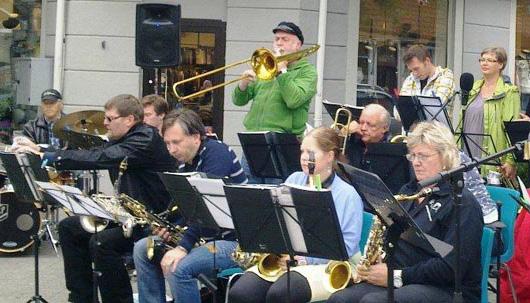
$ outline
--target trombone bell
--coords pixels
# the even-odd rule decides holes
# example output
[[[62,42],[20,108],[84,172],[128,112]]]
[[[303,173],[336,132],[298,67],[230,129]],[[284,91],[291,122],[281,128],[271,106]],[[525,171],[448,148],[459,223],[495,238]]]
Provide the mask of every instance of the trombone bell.
[[[220,72],[230,68],[236,66],[250,62],[251,67],[255,73],[257,78],[261,80],[270,80],[277,76],[278,70],[277,66],[279,62],[285,61],[292,62],[308,56],[316,52],[320,47],[318,44],[313,46],[293,53],[279,56],[275,56],[269,49],[262,48],[255,50],[250,58],[233,63],[213,70],[184,80],[177,82],[173,84],[173,91],[176,97],[181,101],[195,97],[244,79],[246,77],[240,77],[211,87],[185,96],[180,96],[178,93],[177,87],[183,84]]]

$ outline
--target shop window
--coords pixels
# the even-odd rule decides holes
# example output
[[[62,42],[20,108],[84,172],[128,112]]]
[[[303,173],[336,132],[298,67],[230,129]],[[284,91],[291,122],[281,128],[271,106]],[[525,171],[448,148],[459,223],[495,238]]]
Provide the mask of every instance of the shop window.
[[[40,57],[40,43],[42,7],[40,1],[0,0],[0,141],[5,142],[9,142],[14,120],[24,121],[28,119],[33,118],[36,113],[36,109],[26,108],[22,109],[15,106],[15,79],[13,78],[14,72],[14,59],[22,57]],[[10,14],[17,14],[17,17],[10,16]]]
[[[362,91],[372,91],[373,95],[369,93],[358,94],[357,105],[363,105],[374,102],[382,103],[387,107],[388,98],[396,98],[399,94],[399,90],[403,81],[409,73],[401,59],[407,48],[413,44],[425,44],[430,50],[436,65],[447,66],[447,36],[448,14],[448,0],[361,0],[360,9],[359,39],[357,83]]]

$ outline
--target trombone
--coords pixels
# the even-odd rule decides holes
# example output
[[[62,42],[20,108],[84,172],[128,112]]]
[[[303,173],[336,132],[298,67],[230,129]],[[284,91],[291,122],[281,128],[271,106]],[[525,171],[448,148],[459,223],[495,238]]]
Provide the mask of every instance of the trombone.
[[[338,109],[337,110],[335,114],[334,121],[334,122],[331,126],[331,128],[337,131],[340,138],[341,137],[342,138],[342,142],[341,153],[344,155],[346,151],[346,146],[350,135],[349,130],[349,126],[352,121],[352,115],[351,111],[346,108],[342,107]],[[347,120],[345,125],[339,122],[339,117],[342,115],[346,116]]]
[[[240,77],[211,87],[185,96],[181,96],[178,94],[177,87],[181,85],[210,75],[227,69],[236,66],[250,62],[250,64],[258,79],[263,80],[271,80],[278,74],[278,62],[286,61],[290,62],[295,61],[308,56],[316,52],[320,47],[318,44],[311,47],[292,53],[284,55],[276,56],[268,49],[262,48],[255,50],[250,58],[233,63],[213,70],[178,82],[173,84],[173,92],[180,101],[192,98],[205,93],[241,80],[245,78],[245,76]]]

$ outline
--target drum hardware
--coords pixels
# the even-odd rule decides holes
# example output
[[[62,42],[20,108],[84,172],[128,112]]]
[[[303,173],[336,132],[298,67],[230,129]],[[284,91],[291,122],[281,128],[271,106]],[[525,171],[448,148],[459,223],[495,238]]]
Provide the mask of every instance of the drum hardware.
[[[207,88],[185,96],[180,96],[178,93],[177,87],[183,84],[223,71],[232,67],[248,63],[250,64],[258,79],[263,80],[270,80],[276,77],[279,72],[277,66],[279,62],[285,61],[292,62],[308,56],[316,52],[320,47],[318,44],[313,46],[293,53],[277,56],[275,56],[269,49],[262,48],[255,50],[250,58],[236,62],[190,78],[174,83],[173,87],[173,91],[176,97],[181,101],[195,97],[244,79],[247,77],[244,76]]]
[[[89,110],[76,112],[63,116],[54,125],[52,131],[56,136],[65,142],[68,142],[68,146],[77,148],[88,149],[103,145],[107,139],[106,139],[105,135],[107,131],[104,125],[104,112],[102,111]]]

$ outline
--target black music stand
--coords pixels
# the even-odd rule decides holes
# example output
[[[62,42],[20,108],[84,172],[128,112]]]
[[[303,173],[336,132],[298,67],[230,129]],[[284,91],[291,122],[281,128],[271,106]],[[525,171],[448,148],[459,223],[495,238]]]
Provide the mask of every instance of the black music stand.
[[[372,206],[380,220],[387,228],[385,242],[386,262],[388,270],[387,279],[388,302],[394,302],[393,272],[394,268],[393,259],[394,248],[397,247],[397,241],[401,239],[421,249],[434,256],[439,256],[443,258],[451,252],[452,246],[423,232],[406,211],[395,199],[390,191],[378,176],[372,173],[361,170],[349,165],[339,162],[339,168],[358,192],[363,199]]]
[[[337,103],[328,101],[329,100],[322,100],[322,103],[327,112],[331,117],[332,120],[334,120],[336,116],[336,113],[341,107],[350,111],[352,115],[352,120],[354,120],[358,121],[364,107],[357,106],[346,104]],[[339,115],[338,120],[337,122],[344,125],[347,123],[347,116],[345,115]]]
[[[38,190],[34,182],[37,181],[50,181],[47,175],[40,166],[40,160],[37,155],[26,153],[20,153],[0,152],[0,158],[6,170],[9,179],[12,185],[18,199],[24,202],[33,203],[37,201],[42,202],[43,198],[42,194]]]
[[[59,185],[48,182],[41,182],[37,181],[40,190],[44,192],[48,196],[76,215],[83,216],[91,216],[110,221],[119,221],[119,218],[109,214],[109,213],[90,198],[83,193],[77,188],[71,186]],[[98,303],[98,280],[102,273],[97,270],[94,262],[94,267],[92,272],[93,284],[93,302]],[[94,236],[97,244],[99,245],[97,228],[96,227]],[[30,302],[46,302],[44,301],[27,301]]]
[[[365,156],[365,162],[368,167],[367,170],[378,175],[394,195],[398,192],[402,186],[410,181],[413,175],[410,164],[405,155],[406,155],[408,151],[405,143],[390,143],[384,142],[382,143],[376,143],[368,144]]]
[[[530,132],[530,121],[505,121],[504,123],[505,129],[509,139],[509,142],[515,143],[516,142],[524,141],[528,140]],[[517,162],[527,162],[528,160],[523,160],[523,153],[515,153]]]
[[[190,176],[190,174],[182,174],[167,172],[158,174],[172,198],[188,225],[193,224],[200,227],[212,229],[220,233],[222,229],[227,230],[233,230],[234,226],[226,198],[223,190],[224,183],[223,179],[215,178],[208,178],[203,175]],[[218,287],[216,283],[212,283],[202,272],[197,278],[213,293],[213,297],[214,303],[217,299],[217,293]],[[215,277],[219,271],[217,267],[216,256],[215,241],[213,241],[213,272]]]
[[[186,221],[186,224],[196,224],[202,227],[210,228],[218,230],[220,228],[210,211],[205,200],[200,194],[190,183],[188,179],[189,174],[182,174],[169,172],[159,173],[160,177],[174,202],[170,205],[170,209],[176,206]]]
[[[294,255],[308,256],[336,260],[349,260],[332,196],[329,190],[320,191],[289,185],[277,187],[225,185],[225,191],[241,250],[247,252],[283,254],[288,254],[291,260],[287,263],[288,279],[288,301],[290,301],[290,268],[296,265]]]
[[[481,157],[476,158],[472,156],[471,147],[479,148],[481,154],[485,154],[488,156],[497,152],[497,149],[493,140],[492,136],[489,134],[476,133],[472,133],[456,132],[455,134],[457,137],[456,141],[457,145],[462,145],[462,149],[471,159],[476,161],[481,159]],[[493,147],[493,151],[487,152],[483,146],[483,140],[491,141]],[[500,159],[496,158],[482,164],[489,165],[500,166],[501,164]]]
[[[239,138],[252,175],[260,179],[273,178],[285,180],[291,173],[301,170],[299,162],[300,154],[300,144],[297,138],[294,134],[280,133],[266,131],[264,132],[248,132],[238,133]]]
[[[448,103],[442,104],[441,99],[437,97],[419,96],[399,96],[396,107],[402,122],[403,127],[406,132],[409,132],[412,126],[416,123],[423,121],[429,121],[436,120],[446,125],[454,134],[454,130],[446,109]]]

